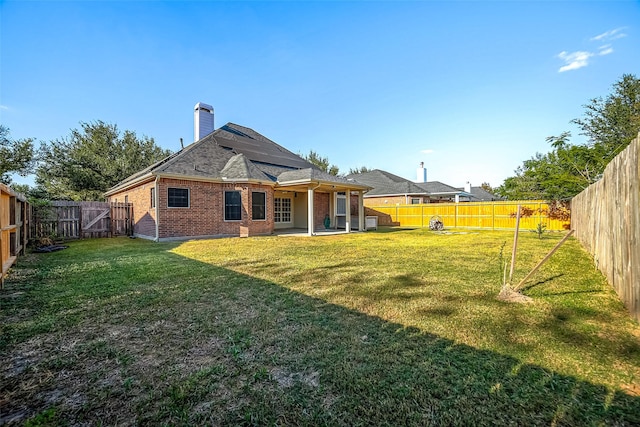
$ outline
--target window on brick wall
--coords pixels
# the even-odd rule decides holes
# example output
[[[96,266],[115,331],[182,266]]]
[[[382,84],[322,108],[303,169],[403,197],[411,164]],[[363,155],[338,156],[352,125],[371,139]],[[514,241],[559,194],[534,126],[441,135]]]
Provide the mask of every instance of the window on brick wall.
[[[182,188],[168,188],[168,199],[167,206],[170,208],[187,208],[190,206],[189,202],[189,190]]]
[[[151,187],[153,188],[150,188],[150,206],[151,208],[155,208],[156,207],[155,192],[155,188]]]
[[[241,201],[241,195],[240,191],[225,191],[224,198],[225,209],[224,210],[224,221],[230,221],[241,220],[241,212],[242,208]]]
[[[266,220],[266,192],[252,192],[252,220]]]
[[[419,204],[421,203],[421,199],[419,198],[412,198],[411,200],[411,204]]]

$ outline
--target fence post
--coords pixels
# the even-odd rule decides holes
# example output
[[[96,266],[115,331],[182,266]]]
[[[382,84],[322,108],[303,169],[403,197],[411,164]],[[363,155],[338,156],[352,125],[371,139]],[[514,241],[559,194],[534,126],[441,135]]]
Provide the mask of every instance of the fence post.
[[[83,211],[82,206],[78,206],[78,237],[82,239],[83,237],[84,239],[83,228]]]
[[[492,205],[492,230],[496,231],[495,230],[495,202],[493,202]]]
[[[458,204],[455,204],[454,217],[454,227],[458,228],[457,227],[457,223],[458,211]]]

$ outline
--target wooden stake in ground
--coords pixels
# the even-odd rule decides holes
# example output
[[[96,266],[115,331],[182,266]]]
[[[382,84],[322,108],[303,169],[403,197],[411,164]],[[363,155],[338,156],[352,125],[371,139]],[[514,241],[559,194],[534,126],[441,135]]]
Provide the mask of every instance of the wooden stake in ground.
[[[519,290],[526,281],[546,262],[569,237],[573,234],[575,230],[571,230],[560,242],[558,242],[556,246],[542,259],[520,282],[513,290]]]
[[[515,262],[517,249],[520,217],[521,209],[521,205],[517,205],[516,223],[514,237],[514,241],[512,250],[511,263],[508,283],[509,285],[512,283],[515,266]]]

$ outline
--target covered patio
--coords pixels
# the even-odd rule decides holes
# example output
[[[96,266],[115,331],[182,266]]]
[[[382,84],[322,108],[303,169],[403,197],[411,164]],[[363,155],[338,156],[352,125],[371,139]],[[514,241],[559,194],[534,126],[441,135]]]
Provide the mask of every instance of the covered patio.
[[[335,233],[348,233],[354,230],[365,230],[365,212],[363,200],[364,193],[371,188],[352,180],[338,177],[316,169],[311,168],[285,172],[279,175],[277,183],[274,212],[276,220],[275,230],[276,234],[288,229],[304,230],[306,224],[306,234],[310,236],[331,231]],[[280,200],[286,198],[291,206],[289,222],[284,225],[282,218],[282,206],[278,204]],[[357,216],[352,217],[352,196],[357,196],[356,208]]]

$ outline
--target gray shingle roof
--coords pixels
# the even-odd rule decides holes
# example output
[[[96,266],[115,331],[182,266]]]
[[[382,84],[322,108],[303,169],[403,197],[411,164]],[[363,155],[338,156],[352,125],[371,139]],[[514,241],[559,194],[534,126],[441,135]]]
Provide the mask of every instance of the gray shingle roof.
[[[220,173],[228,163],[236,154],[230,150],[223,148],[209,140],[203,138],[180,151],[172,158],[154,169],[153,172],[160,173],[180,175],[185,175],[191,177],[216,178],[221,178]]]
[[[401,177],[379,169],[368,172],[348,175],[347,178],[353,179],[374,188],[366,193],[366,197],[379,196],[403,195],[416,196],[450,196],[462,193],[461,190],[438,181],[432,181],[424,183],[416,183]]]
[[[477,187],[471,186],[471,195],[472,195],[471,199],[474,201],[493,201],[502,200],[502,198],[491,193],[485,190],[481,187]]]
[[[242,181],[264,181],[282,183],[309,180],[352,185],[362,187],[362,185],[321,171],[315,166],[304,159],[249,128],[230,123],[228,123],[217,130],[157,163],[129,177],[108,191],[107,195],[136,182],[159,174],[183,176],[193,179],[235,180]]]
[[[352,179],[373,188],[367,192],[366,197],[376,196],[403,195],[428,195],[427,191],[416,184],[404,178],[379,169],[368,172],[347,175],[346,179]]]
[[[416,185],[423,189],[430,194],[436,195],[437,194],[447,195],[452,194],[460,194],[461,190],[448,185],[438,181],[430,181],[425,183],[416,183]]]
[[[366,184],[345,178],[333,175],[318,169],[310,168],[305,168],[307,169],[292,170],[284,172],[278,175],[278,183],[283,184],[288,182],[307,181],[319,181],[347,185],[362,186],[366,186]]]
[[[228,148],[238,153],[243,153],[250,161],[258,161],[264,163],[295,168],[311,168],[316,167],[302,158],[283,147],[251,129],[231,123],[228,123],[202,139],[213,138],[220,147]]]
[[[250,180],[263,181],[273,181],[250,161],[249,161],[245,155],[241,153],[234,156],[228,161],[220,173],[222,179],[229,180],[242,180],[246,181]]]

